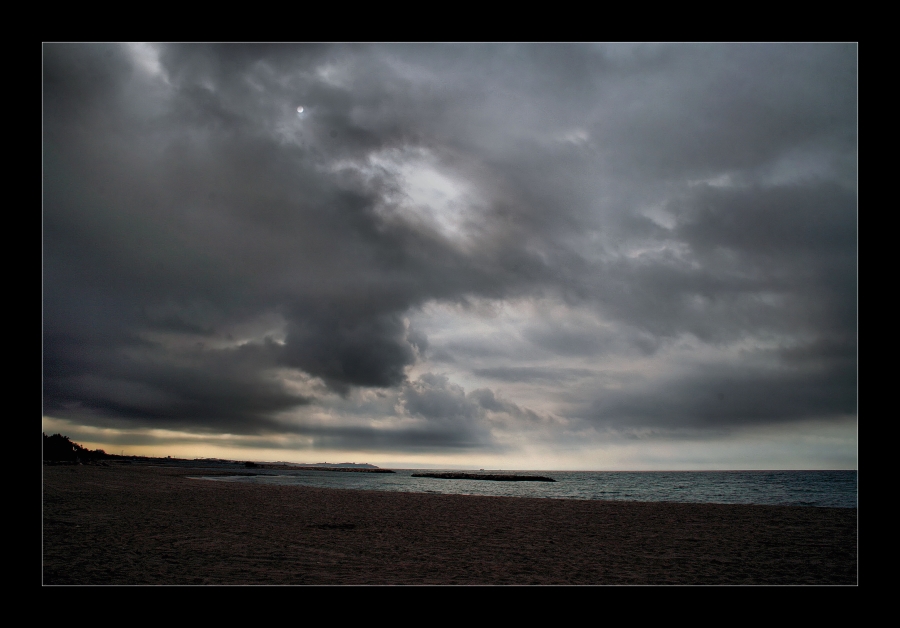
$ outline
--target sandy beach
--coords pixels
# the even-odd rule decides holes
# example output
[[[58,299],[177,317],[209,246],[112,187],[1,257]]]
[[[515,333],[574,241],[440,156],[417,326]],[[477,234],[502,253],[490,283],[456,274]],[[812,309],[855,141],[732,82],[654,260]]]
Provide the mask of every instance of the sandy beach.
[[[857,509],[563,500],[401,493],[240,484],[189,479],[198,472],[159,466],[114,464],[110,466],[43,466],[43,584],[182,584],[317,585],[404,584],[505,585],[742,584],[857,584]]]

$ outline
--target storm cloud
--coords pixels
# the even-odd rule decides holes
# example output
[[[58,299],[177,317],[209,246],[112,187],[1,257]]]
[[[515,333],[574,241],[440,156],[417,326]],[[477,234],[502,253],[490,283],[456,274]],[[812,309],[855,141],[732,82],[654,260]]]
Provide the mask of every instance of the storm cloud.
[[[483,44],[261,45],[45,44],[43,56],[43,415],[77,425],[268,437],[305,437],[334,451],[496,451],[543,446],[633,429],[701,430],[719,434],[762,426],[855,420],[857,370],[857,46],[849,44],[665,45]]]

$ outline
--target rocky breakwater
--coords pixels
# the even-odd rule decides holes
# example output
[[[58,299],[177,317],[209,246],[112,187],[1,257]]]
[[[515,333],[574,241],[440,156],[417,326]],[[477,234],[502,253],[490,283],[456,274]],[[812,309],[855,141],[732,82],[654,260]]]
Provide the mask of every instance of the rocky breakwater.
[[[441,473],[415,473],[410,475],[413,477],[425,477],[443,479],[456,479],[477,480],[500,481],[527,481],[550,482],[556,482],[551,478],[543,476],[538,476],[507,474],[489,474],[471,473],[449,472],[443,472]]]

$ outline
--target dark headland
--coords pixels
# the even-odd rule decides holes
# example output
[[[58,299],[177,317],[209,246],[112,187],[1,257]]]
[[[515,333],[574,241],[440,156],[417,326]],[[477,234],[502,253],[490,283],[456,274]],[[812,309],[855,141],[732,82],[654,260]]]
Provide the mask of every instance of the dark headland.
[[[457,472],[443,472],[439,473],[413,473],[410,477],[423,477],[443,479],[489,480],[490,481],[525,481],[556,482],[551,478],[543,476],[537,476],[506,474],[484,474]]]

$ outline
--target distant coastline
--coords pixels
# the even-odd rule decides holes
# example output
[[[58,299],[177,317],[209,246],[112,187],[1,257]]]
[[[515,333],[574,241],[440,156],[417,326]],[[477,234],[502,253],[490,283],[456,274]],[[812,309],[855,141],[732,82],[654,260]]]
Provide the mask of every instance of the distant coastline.
[[[200,458],[190,459],[166,457],[154,457],[110,454],[101,449],[91,450],[58,433],[51,435],[43,434],[43,463],[50,466],[93,465],[108,466],[109,461],[124,464],[142,463],[147,464],[162,464],[207,463],[219,465],[242,465],[247,468],[286,470],[308,470],[373,473],[394,473],[394,471],[380,468],[372,464],[351,462],[337,463],[295,463],[283,461],[269,462],[239,461],[216,458]]]
[[[460,479],[475,480],[498,481],[527,481],[550,482],[556,482],[551,478],[543,476],[532,476],[508,474],[482,474],[458,472],[442,472],[440,473],[413,473],[410,477],[424,477],[442,479]]]
[[[379,468],[371,465],[350,467],[340,466],[325,466],[313,465],[307,466],[267,464],[269,465],[256,465],[262,468],[281,470],[307,470],[316,471],[339,472],[374,473],[396,473],[392,470]]]

